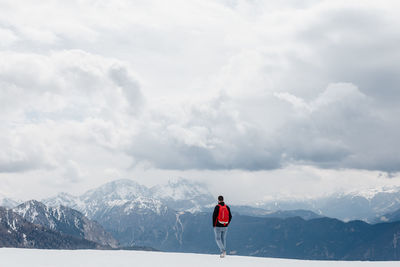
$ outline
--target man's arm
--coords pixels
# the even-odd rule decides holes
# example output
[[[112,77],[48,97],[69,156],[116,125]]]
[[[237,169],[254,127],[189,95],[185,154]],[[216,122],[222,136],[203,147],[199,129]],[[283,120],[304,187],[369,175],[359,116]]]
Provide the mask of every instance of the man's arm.
[[[212,221],[213,227],[216,227],[216,223],[219,211],[219,206],[217,205],[214,210],[213,215],[213,219],[212,217],[213,223]]]
[[[227,208],[229,212],[229,224],[231,222],[232,216],[229,206],[227,206]]]

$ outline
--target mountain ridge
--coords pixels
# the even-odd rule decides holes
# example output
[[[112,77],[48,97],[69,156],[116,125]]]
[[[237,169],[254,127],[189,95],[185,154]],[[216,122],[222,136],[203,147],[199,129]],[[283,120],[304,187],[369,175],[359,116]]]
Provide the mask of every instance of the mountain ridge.
[[[0,207],[0,247],[34,248],[51,249],[96,249],[101,248],[101,245],[85,239],[70,235],[63,234],[59,232],[51,230],[40,225],[34,224],[27,221],[23,217],[9,209]]]
[[[14,208],[12,210],[23,217],[26,220],[37,225],[40,225],[51,230],[85,239],[97,243],[106,247],[114,248],[118,248],[118,241],[113,238],[109,233],[104,230],[102,226],[95,221],[90,220],[84,216],[81,212],[64,206],[53,207],[49,207],[39,201],[31,200],[21,204]]]
[[[61,205],[69,207],[80,211],[86,216],[91,217],[100,209],[104,206],[111,208],[114,206],[123,205],[139,196],[142,198],[156,199],[174,210],[181,211],[199,212],[210,209],[216,202],[215,197],[209,191],[207,187],[203,184],[180,178],[169,181],[165,184],[146,187],[130,179],[123,179],[112,181],[101,186],[87,191],[78,197],[67,193],[60,193],[55,196],[40,200],[47,205],[55,207]],[[253,210],[247,215],[261,216],[273,212],[295,210],[309,210],[320,216],[325,216],[339,219],[345,221],[355,220],[359,219],[368,222],[379,222],[377,219],[400,208],[400,187],[393,186],[376,188],[367,190],[333,194],[319,198],[295,199],[278,199],[259,202],[253,205],[236,205],[231,202],[231,206],[236,206],[242,213],[246,209]],[[17,203],[10,199],[4,199],[8,204],[4,206],[11,208]],[[105,206],[105,202],[104,196],[109,199]],[[117,192],[111,193],[114,189],[118,189]],[[176,188],[178,184],[180,188]],[[194,187],[196,191],[192,191]],[[95,197],[97,191],[98,196]],[[98,205],[101,201],[102,205]]]

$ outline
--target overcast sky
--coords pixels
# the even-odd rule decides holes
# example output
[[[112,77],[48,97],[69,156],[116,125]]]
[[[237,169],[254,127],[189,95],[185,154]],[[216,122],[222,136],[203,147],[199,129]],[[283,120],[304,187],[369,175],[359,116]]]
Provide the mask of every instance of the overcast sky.
[[[112,1],[86,0],[64,1],[60,0],[22,1],[0,0],[0,196],[23,199],[47,197],[62,191],[78,194],[112,180],[122,178],[132,179],[149,186],[164,182],[170,178],[183,177],[207,183],[215,194],[222,192],[234,202],[254,201],[274,197],[309,197],[340,191],[350,191],[386,185],[400,185],[400,1],[341,1],[293,0],[289,1],[227,0],[118,0]]]

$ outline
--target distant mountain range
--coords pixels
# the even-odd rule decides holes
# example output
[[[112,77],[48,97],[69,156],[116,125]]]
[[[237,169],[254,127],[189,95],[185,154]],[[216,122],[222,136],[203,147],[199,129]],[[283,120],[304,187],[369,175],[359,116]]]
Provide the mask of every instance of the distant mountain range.
[[[126,179],[111,182],[89,191],[80,196],[75,196],[65,193],[60,193],[53,197],[41,200],[46,205],[54,207],[61,205],[76,209],[90,218],[99,218],[105,210],[124,205],[131,201],[152,203],[156,206],[164,205],[175,211],[188,211],[192,212],[207,211],[213,208],[216,201],[214,196],[210,193],[206,185],[184,179],[174,179],[165,184],[148,188],[131,180]],[[279,199],[261,202],[253,205],[232,205],[233,211],[242,215],[259,216],[273,216],[283,217],[278,212],[284,212],[298,210],[308,211],[309,215],[298,213],[297,216],[308,219],[320,216],[335,218],[345,221],[356,220],[363,220],[367,222],[376,222],[383,216],[400,209],[400,187],[392,187],[388,188],[380,188],[359,192],[335,194],[315,199]],[[0,206],[11,208],[21,203],[8,198],[2,198],[0,202]],[[311,217],[309,212],[314,213]]]
[[[344,221],[357,220],[362,220],[368,222],[374,222],[381,216],[395,211],[400,208],[400,187],[391,187],[387,188],[373,189],[361,192],[341,193],[315,199],[295,200],[274,200],[262,202],[257,204],[256,207],[267,210],[298,210],[300,209],[312,211],[322,216],[336,218]]]
[[[214,197],[210,194],[205,186],[199,183],[192,183],[183,179],[171,181],[166,185],[148,188],[137,183],[131,180],[119,180],[108,183],[95,189],[89,191],[78,197],[65,194],[61,194],[55,197],[43,200],[48,206],[57,206],[62,205],[69,206],[80,211],[89,218],[97,221],[120,242],[121,246],[148,246],[163,250],[167,249],[171,247],[176,247],[179,242],[179,215],[181,211],[188,210],[192,212],[200,210],[214,202]]]
[[[131,180],[119,180],[111,182],[89,191],[77,197],[63,193],[51,198],[42,201],[49,206],[57,206],[62,205],[71,207],[80,211],[89,218],[98,222],[119,241],[121,246],[148,246],[167,251],[180,249],[183,244],[182,235],[187,229],[182,227],[181,216],[197,216],[198,211],[207,211],[210,215],[215,205],[215,199],[204,184],[194,183],[184,179],[176,179],[164,185],[147,188]],[[239,206],[231,205],[231,210],[236,214],[255,216],[285,218],[299,216],[306,219],[317,218],[321,216],[309,211],[302,210],[282,211],[268,211],[264,209],[245,206]]]
[[[189,211],[193,212],[206,211],[213,208],[216,196],[212,195],[204,184],[191,182],[184,179],[176,179],[164,185],[160,185],[149,188],[143,186],[131,180],[118,180],[104,185],[96,189],[91,190],[81,196],[77,197],[62,193],[52,198],[43,200],[43,202],[51,206],[55,206],[60,204],[74,208],[91,218],[99,207],[102,209],[106,206],[110,208],[117,205],[121,205],[138,198],[155,200],[172,209],[178,211]],[[281,200],[267,201],[248,206],[244,205],[231,205],[234,211],[243,215],[258,216],[271,216],[271,214],[280,218],[287,216],[277,213],[282,212],[303,210],[308,211],[308,215],[297,212],[296,215],[306,219],[314,218],[321,216],[336,218],[344,221],[357,220],[363,220],[367,222],[375,222],[382,216],[400,209],[400,188],[395,187],[370,190],[362,192],[358,192],[335,194],[325,197],[316,199],[294,200]]]
[[[125,205],[133,201],[137,203],[141,202],[141,208],[154,208],[154,212],[162,206],[167,206],[172,209],[178,211],[193,211],[191,212],[201,211],[205,207],[215,202],[215,199],[204,184],[189,181],[185,179],[177,179],[169,181],[166,185],[159,185],[149,188],[139,184],[137,182],[127,179],[121,179],[103,185],[95,189],[90,190],[78,197],[70,195],[65,193],[61,193],[54,197],[42,200],[47,206],[57,206],[62,205],[77,209],[82,212],[85,216],[92,217],[98,217],[106,210]]]
[[[230,254],[285,258],[333,260],[400,260],[400,222],[388,223],[382,223],[373,225],[360,221],[343,222],[336,219],[324,218],[305,220],[299,217],[281,218],[266,218],[237,215],[233,219],[228,231],[228,249]],[[185,213],[180,216],[181,229],[185,229],[180,233],[181,246],[175,247],[172,251],[204,253],[214,253],[218,250],[214,240],[209,213],[199,213],[195,214]]]
[[[153,248],[165,251],[208,253],[217,251],[212,231],[211,214],[215,205],[214,197],[204,185],[181,179],[168,182],[166,185],[148,188],[131,180],[119,180],[108,183],[87,192],[80,196],[74,196],[64,193],[38,202],[33,200],[21,204],[10,210],[4,210],[0,223],[7,221],[0,233],[0,242],[17,241],[7,246],[29,247],[31,238],[23,227],[16,231],[13,222],[9,220],[10,216],[30,229],[36,229],[36,238],[42,240],[42,236],[51,235],[54,240],[58,238],[75,241],[59,241],[65,247],[65,242],[72,248],[92,247],[97,248],[137,247]],[[370,196],[352,195],[340,195],[315,202],[290,202],[273,203],[250,207],[246,206],[230,205],[233,213],[233,221],[229,228],[228,241],[230,254],[311,259],[384,260],[400,259],[399,243],[400,237],[400,222],[391,222],[398,219],[396,211],[375,218],[376,222],[386,221],[392,223],[381,223],[373,225],[360,221],[345,222],[322,217],[322,209],[344,216],[350,214],[350,208],[354,209],[352,213],[359,214],[378,214],[378,206],[391,202],[391,209],[395,207],[397,193],[393,192],[380,192]],[[57,248],[63,247],[52,242],[39,245]],[[315,211],[299,209],[306,204]],[[267,205],[275,205],[273,209]],[[368,198],[367,205],[364,200]]]
[[[258,208],[242,205],[230,205],[233,214],[237,214],[241,215],[250,216],[270,218],[281,218],[300,217],[307,220],[324,217],[321,215],[317,214],[314,212],[307,210],[297,209],[299,210],[280,210],[274,211]]]

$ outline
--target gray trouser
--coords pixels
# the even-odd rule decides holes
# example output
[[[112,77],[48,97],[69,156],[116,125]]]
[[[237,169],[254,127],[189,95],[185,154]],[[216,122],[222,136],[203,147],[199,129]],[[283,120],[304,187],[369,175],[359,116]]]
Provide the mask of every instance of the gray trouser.
[[[215,239],[218,246],[221,252],[226,251],[226,236],[228,228],[229,227],[214,227]]]

